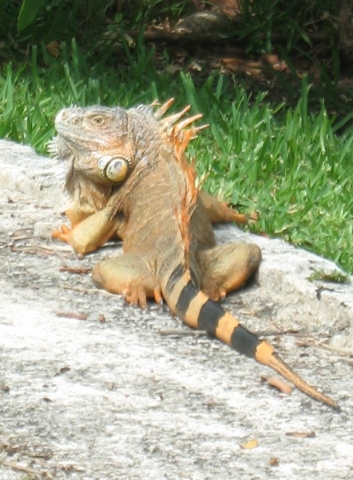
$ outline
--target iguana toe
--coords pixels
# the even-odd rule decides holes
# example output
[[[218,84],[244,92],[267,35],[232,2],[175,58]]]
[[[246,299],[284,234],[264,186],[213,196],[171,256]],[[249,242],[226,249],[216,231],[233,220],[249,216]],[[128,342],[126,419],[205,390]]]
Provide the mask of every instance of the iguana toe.
[[[62,226],[61,224],[60,230],[56,230],[52,231],[51,236],[52,234],[52,238],[55,238],[67,243],[70,243],[71,236],[72,230],[67,225],[63,224]]]
[[[147,297],[146,292],[143,286],[133,286],[135,287],[130,287],[124,290],[123,293],[124,298],[126,302],[130,304],[135,306],[139,306],[142,310],[143,309],[147,308]]]
[[[201,288],[202,291],[212,300],[217,302],[222,300],[225,298],[226,294],[226,290],[218,285],[213,279],[208,279],[204,281],[203,282]]]

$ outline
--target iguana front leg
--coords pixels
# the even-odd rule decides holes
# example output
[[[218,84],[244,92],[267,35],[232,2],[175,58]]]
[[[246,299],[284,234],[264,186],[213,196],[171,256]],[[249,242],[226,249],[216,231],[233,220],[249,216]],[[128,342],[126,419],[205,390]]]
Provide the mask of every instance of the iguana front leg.
[[[147,305],[147,298],[152,298],[159,304],[162,300],[162,293],[158,282],[149,269],[146,262],[140,255],[134,254],[124,254],[124,255],[112,258],[101,262],[94,266],[92,273],[92,277],[95,284],[113,293],[123,295],[128,303],[139,306],[144,309]]]
[[[109,219],[110,209],[104,209],[97,212],[84,220],[75,227],[71,228],[66,225],[62,225],[60,230],[56,230],[52,232],[52,237],[68,243],[71,245],[77,254],[82,255],[92,252],[96,250],[103,245],[115,234],[119,231],[123,222],[120,218],[117,217],[111,220]]]
[[[226,294],[241,287],[247,280],[258,268],[261,261],[261,250],[256,244],[227,244],[218,246],[198,252],[198,260],[202,276],[201,290],[212,299],[217,301],[225,297]]]
[[[94,213],[90,213],[84,209],[78,209],[77,207],[69,208],[65,213],[71,224],[71,228],[64,224],[59,229],[52,232],[52,237],[68,243],[71,245],[77,254],[82,255],[95,251],[102,246],[114,236],[120,237],[118,232],[122,230],[124,223],[123,219],[116,217],[110,220],[112,208],[110,205],[114,205],[114,197],[112,197],[107,207]],[[247,220],[244,215],[239,214],[227,206],[226,202],[222,202],[204,191],[199,191],[200,198],[210,218],[213,223],[228,222],[245,223]]]
[[[72,223],[71,228],[66,225],[62,225],[60,229],[52,232],[52,237],[68,243],[71,245],[77,254],[82,255],[95,251],[101,246],[105,244],[111,237],[115,235],[119,236],[119,232],[121,232],[125,223],[123,218],[116,214],[112,219],[112,210],[114,209],[113,200],[108,206],[96,212],[85,218],[79,223]],[[70,220],[69,212],[67,215]]]

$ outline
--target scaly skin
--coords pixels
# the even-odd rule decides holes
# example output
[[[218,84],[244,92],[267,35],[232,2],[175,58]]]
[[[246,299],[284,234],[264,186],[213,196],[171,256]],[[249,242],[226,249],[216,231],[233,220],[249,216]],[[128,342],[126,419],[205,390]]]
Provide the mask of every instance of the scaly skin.
[[[195,170],[185,161],[184,152],[189,142],[198,132],[198,128],[185,128],[193,119],[176,123],[182,115],[161,121],[164,105],[154,116],[150,107],[143,106],[133,109],[96,107],[65,109],[58,114],[56,124],[60,152],[66,156],[74,154],[71,177],[79,178],[78,183],[73,182],[71,192],[88,206],[92,206],[94,200],[100,206],[92,208],[91,214],[75,225],[72,231],[67,227],[65,232],[57,232],[56,236],[71,243],[77,251],[85,252],[102,243],[114,231],[123,239],[123,255],[101,262],[93,268],[93,279],[95,283],[111,292],[124,295],[128,302],[145,307],[149,297],[159,302],[165,300],[173,313],[189,326],[207,331],[237,351],[270,367],[292,382],[304,393],[334,408],[338,408],[336,402],[309,385],[281,360],[267,341],[259,339],[240,324],[236,317],[222,309],[216,302],[229,292],[240,287],[258,267],[261,260],[261,252],[255,244],[231,244],[216,246],[210,215],[207,211],[202,196],[195,186]],[[86,180],[103,185],[102,193],[96,198],[80,188]]]
[[[112,163],[116,159],[124,161],[124,155],[128,147],[132,147],[131,139],[127,139],[126,145],[123,144],[126,134],[121,135],[119,141],[115,136],[115,132],[128,131],[128,120],[119,118],[119,108],[114,109],[101,107],[90,107],[86,111],[79,131],[70,143],[66,142],[65,121],[66,110],[61,111],[56,120],[58,135],[55,142],[51,145],[54,152],[61,158],[66,158],[70,160],[70,167],[67,174],[65,187],[72,200],[72,205],[64,212],[71,224],[71,229],[64,225],[58,230],[52,232],[53,237],[70,243],[80,256],[94,251],[113,237],[119,237],[119,231],[120,221],[114,220],[110,222],[110,207],[114,200],[114,195],[124,182],[128,173],[131,169],[131,165],[125,164],[128,170],[123,172],[122,178],[109,181],[104,170],[97,168],[98,162],[109,158]],[[212,223],[231,222],[242,224],[247,222],[246,216],[236,212],[225,203],[203,191],[199,191],[199,196]],[[163,130],[169,130],[188,112],[190,107],[186,107],[183,111],[162,119],[158,127]],[[173,103],[174,99],[170,99],[154,113],[155,119],[160,120]],[[202,116],[198,115],[178,123],[176,128],[181,129]],[[102,118],[101,114],[105,115],[106,124],[100,126],[94,123]],[[90,221],[84,222],[87,218],[93,216]],[[87,228],[93,230],[88,233]]]

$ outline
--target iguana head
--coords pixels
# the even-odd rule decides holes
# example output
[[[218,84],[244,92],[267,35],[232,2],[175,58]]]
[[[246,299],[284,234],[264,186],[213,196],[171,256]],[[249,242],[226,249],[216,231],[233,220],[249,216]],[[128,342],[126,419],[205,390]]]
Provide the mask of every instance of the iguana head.
[[[56,142],[58,157],[65,159],[70,157],[73,161],[73,168],[84,173],[89,177],[100,183],[118,183],[124,181],[133,167],[135,152],[135,146],[129,134],[129,124],[127,112],[121,108],[110,108],[99,106],[91,106],[85,108],[75,107],[67,108],[60,111],[55,120],[55,125],[57,132]]]
[[[59,112],[55,120],[55,126],[58,134],[55,140],[57,153],[60,158],[72,160],[72,169],[98,183],[112,185],[123,183],[138,164],[153,164],[157,158],[160,146],[167,143],[180,149],[180,144],[184,144],[184,150],[188,142],[180,142],[180,136],[185,128],[202,115],[197,115],[177,123],[188,111],[190,106],[171,116],[162,118],[173,102],[172,98],[155,111],[148,105],[143,105],[128,110],[118,107],[111,108],[99,106],[65,108]],[[192,128],[193,133],[188,135],[189,139],[203,127]]]
[[[55,122],[57,136],[52,145],[52,149],[61,159],[70,159],[70,166],[67,172],[65,188],[80,210],[84,206],[93,212],[105,207],[113,192],[119,191],[124,184],[126,192],[151,169],[161,176],[168,175],[168,183],[172,178],[172,185],[178,190],[177,172],[192,172],[184,160],[184,152],[189,142],[203,126],[185,129],[202,115],[181,119],[190,110],[189,105],[181,111],[169,116],[165,116],[173,102],[172,98],[155,110],[153,105],[143,105],[126,110],[119,107],[110,108],[101,106],[77,107],[65,108],[58,113]]]

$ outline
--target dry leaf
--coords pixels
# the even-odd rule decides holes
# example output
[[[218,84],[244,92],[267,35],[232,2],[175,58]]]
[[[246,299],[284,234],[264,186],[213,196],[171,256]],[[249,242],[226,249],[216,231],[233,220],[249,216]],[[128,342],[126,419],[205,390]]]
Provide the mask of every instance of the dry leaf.
[[[54,57],[55,58],[59,57],[61,53],[61,46],[59,41],[53,40],[54,41],[50,41],[46,46],[46,49],[50,55]]]
[[[257,447],[258,445],[258,441],[257,439],[253,439],[241,445],[241,448],[246,449],[253,449]]]
[[[249,219],[253,221],[253,222],[257,222],[259,219],[259,214],[256,210],[252,211],[249,215]]]
[[[202,71],[202,67],[198,62],[194,61],[193,61],[189,64],[188,68],[189,70],[201,72]]]
[[[312,432],[287,432],[286,435],[288,436],[292,436],[298,438],[312,438],[316,436],[316,435],[314,431],[310,431]]]
[[[226,69],[230,71],[235,72],[241,69],[244,69],[245,61],[243,60],[244,59],[231,57],[232,58],[223,58],[222,61],[223,64]]]
[[[70,367],[66,366],[62,367],[61,367],[57,373],[56,372],[54,376],[58,376],[67,372],[70,371]]]
[[[84,268],[74,267],[63,266],[59,268],[59,271],[64,272],[68,272],[76,274],[85,274],[90,273],[92,269],[88,267]]]
[[[262,377],[262,380],[267,382],[271,386],[276,388],[283,393],[290,395],[292,393],[293,389],[290,385],[286,383],[281,379],[277,377]]]
[[[261,68],[258,67],[253,64],[250,64],[244,68],[245,73],[249,76],[256,77],[260,77],[262,73],[262,72]]]
[[[61,317],[76,319],[81,320],[86,320],[88,316],[87,314],[82,314],[66,312],[58,312],[57,311],[56,316]]]
[[[261,56],[261,59],[265,65],[267,64],[271,65],[274,70],[279,71],[286,71],[290,70],[286,62],[282,60],[275,54],[265,54]]]
[[[99,314],[98,317],[98,321],[101,323],[105,323],[106,320],[104,315],[103,314]]]

